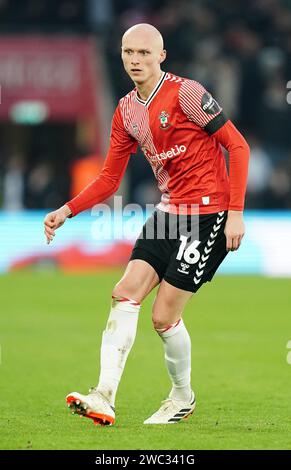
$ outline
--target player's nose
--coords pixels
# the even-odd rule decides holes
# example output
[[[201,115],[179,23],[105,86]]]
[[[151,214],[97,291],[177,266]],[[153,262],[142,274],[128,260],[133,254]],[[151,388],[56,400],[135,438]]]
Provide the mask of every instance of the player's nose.
[[[134,65],[138,65],[139,63],[139,59],[137,55],[133,55],[131,59],[131,64]]]

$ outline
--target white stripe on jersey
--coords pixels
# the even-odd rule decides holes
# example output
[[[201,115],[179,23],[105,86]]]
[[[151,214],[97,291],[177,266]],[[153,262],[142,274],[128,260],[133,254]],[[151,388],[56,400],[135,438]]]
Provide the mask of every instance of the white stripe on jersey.
[[[190,120],[194,122],[203,128],[218,114],[221,112],[222,108],[220,108],[216,114],[208,114],[204,112],[201,106],[202,97],[206,91],[202,85],[195,81],[185,79],[181,86],[179,90],[179,102],[182,109],[188,118]]]
[[[120,100],[120,109],[124,127],[128,134],[132,135],[138,142],[151,166],[157,180],[159,188],[161,192],[169,191],[167,186],[170,179],[168,172],[164,169],[162,164],[157,160],[150,159],[146,152],[150,155],[156,155],[158,152],[154,144],[152,134],[149,123],[149,114],[147,106],[136,100],[136,91],[134,90]],[[133,125],[137,126],[135,134],[133,132]]]
[[[183,78],[182,77],[178,77],[172,74],[168,73],[167,74],[165,80],[169,80],[170,82],[174,82],[178,83],[183,81]]]

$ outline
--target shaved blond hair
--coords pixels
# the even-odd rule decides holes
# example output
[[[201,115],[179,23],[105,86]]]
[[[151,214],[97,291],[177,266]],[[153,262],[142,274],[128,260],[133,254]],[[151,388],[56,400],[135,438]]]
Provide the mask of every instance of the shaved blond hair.
[[[164,49],[164,45],[163,38],[160,32],[153,25],[145,23],[141,23],[133,26],[128,29],[123,35],[122,40],[122,47],[125,41],[131,41],[134,43],[137,41],[142,41],[148,45],[151,46],[160,52]]]

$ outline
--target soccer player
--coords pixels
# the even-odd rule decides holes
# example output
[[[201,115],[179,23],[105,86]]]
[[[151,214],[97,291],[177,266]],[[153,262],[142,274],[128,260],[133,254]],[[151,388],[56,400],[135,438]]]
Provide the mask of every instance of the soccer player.
[[[210,281],[228,252],[239,249],[244,232],[243,213],[249,155],[248,144],[230,120],[226,118],[217,102],[198,82],[160,70],[166,56],[161,33],[150,24],[138,24],[126,31],[122,39],[122,58],[125,70],[135,84],[135,88],[120,100],[113,117],[109,149],[103,168],[99,176],[78,195],[59,209],[48,214],[45,219],[45,233],[49,244],[53,239],[55,232],[67,219],[105,200],[118,189],[131,154],[135,153],[139,144],[152,168],[162,194],[161,201],[143,227],[123,276],[113,289],[111,309],[107,325],[102,337],[99,382],[86,396],[74,391],[65,398],[72,411],[93,419],[96,424],[115,424],[115,397],[128,355],[134,342],[141,303],[154,288],[159,285],[152,311],[153,324],[164,345],[165,361],[172,385],[169,395],[154,414],[144,421],[145,424],[161,424],[176,423],[192,414],[195,407],[195,396],[191,386],[191,341],[182,318],[182,312],[188,300],[205,282]],[[229,152],[229,176],[227,170],[221,145]]]

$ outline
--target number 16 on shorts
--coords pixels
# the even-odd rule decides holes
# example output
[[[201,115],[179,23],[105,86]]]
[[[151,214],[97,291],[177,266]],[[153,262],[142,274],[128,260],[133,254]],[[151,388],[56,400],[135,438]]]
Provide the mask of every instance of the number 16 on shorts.
[[[184,235],[180,235],[180,242],[181,240],[180,247],[178,253],[176,257],[177,260],[181,261],[182,257],[183,257],[186,262],[190,264],[194,264],[198,262],[200,258],[200,253],[197,249],[201,242],[199,240],[195,240],[186,248],[188,237]]]

